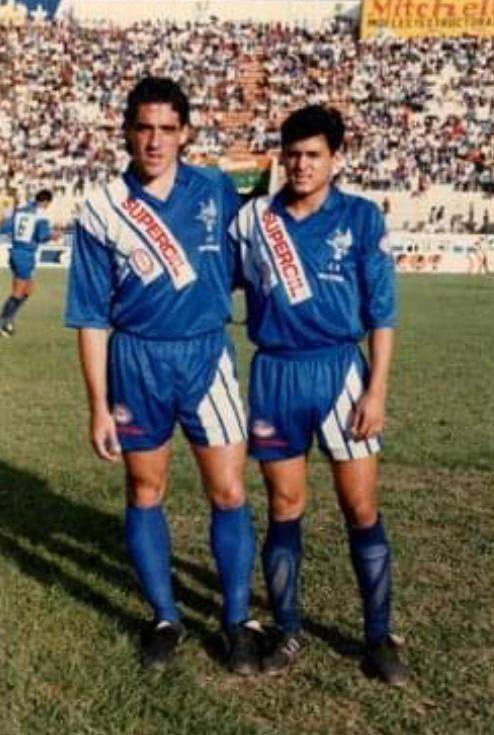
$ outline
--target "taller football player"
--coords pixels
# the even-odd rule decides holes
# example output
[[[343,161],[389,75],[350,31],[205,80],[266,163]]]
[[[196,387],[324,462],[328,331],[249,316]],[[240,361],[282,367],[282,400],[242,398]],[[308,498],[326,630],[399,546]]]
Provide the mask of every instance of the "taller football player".
[[[224,328],[229,317],[232,262],[227,244],[227,227],[239,207],[239,198],[230,179],[218,171],[207,171],[184,164],[179,157],[189,135],[189,104],[181,89],[171,80],[151,77],[141,80],[128,96],[123,129],[131,161],[127,171],[88,200],[76,225],[68,298],[67,324],[79,330],[80,357],[89,398],[92,444],[99,457],[113,462],[123,455],[127,476],[126,544],[145,596],[154,611],[154,619],[143,637],[143,661],[150,666],[167,663],[183,635],[181,616],[174,597],[170,572],[171,544],[166,511],[161,504],[167,490],[171,435],[179,422],[192,447],[211,506],[211,546],[219,571],[224,601],[223,624],[230,646],[230,669],[247,675],[259,669],[258,636],[249,619],[249,593],[255,553],[254,531],[243,482],[246,429],[235,369],[233,349]]]

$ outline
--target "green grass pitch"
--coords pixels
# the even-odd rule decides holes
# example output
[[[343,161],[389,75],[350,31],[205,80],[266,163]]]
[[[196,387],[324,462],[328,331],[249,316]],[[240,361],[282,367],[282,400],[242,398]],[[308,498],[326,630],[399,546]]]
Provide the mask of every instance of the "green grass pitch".
[[[281,679],[238,680],[223,670],[217,632],[221,597],[208,549],[207,511],[195,469],[181,435],[176,436],[169,505],[174,540],[177,589],[190,634],[172,668],[161,674],[142,673],[135,654],[139,621],[146,615],[126,559],[122,535],[122,468],[108,466],[93,458],[87,439],[87,411],[76,356],[74,333],[62,328],[63,272],[40,271],[35,295],[20,316],[17,337],[0,341],[0,728],[3,735],[190,735],[208,733],[223,735],[380,734],[471,735],[492,733],[494,718],[494,628],[492,615],[494,563],[493,458],[494,358],[493,281],[489,277],[409,276],[400,278],[401,323],[389,405],[389,421],[382,467],[382,506],[395,550],[396,629],[406,637],[412,677],[409,687],[395,692],[361,676],[361,615],[342,528],[325,461],[315,450],[311,456],[311,503],[306,522],[303,595],[309,646],[292,673]],[[265,500],[255,465],[247,473],[260,539],[265,527]],[[269,620],[259,568],[255,580],[254,614],[263,621]],[[241,326],[233,326],[245,385],[249,349]],[[0,271],[0,295],[7,293],[8,273]]]

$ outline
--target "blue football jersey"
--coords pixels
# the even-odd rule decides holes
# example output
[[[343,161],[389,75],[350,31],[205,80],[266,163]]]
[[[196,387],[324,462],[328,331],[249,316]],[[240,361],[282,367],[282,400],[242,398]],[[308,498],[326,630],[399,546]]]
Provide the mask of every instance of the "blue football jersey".
[[[237,281],[246,288],[249,338],[263,350],[309,350],[346,342],[359,342],[369,329],[394,326],[396,308],[394,266],[383,218],[377,206],[364,198],[344,193],[337,188],[332,188],[327,198],[318,211],[302,219],[296,219],[287,210],[284,203],[285,191],[252,200],[241,209],[230,228],[230,234],[236,246],[237,264]]]
[[[52,230],[50,221],[41,209],[37,207],[36,203],[32,202],[16,209],[13,215],[4,224],[1,231],[9,234],[12,241],[12,247],[16,249],[23,249],[36,250],[40,244],[49,240],[52,234]]]
[[[201,169],[180,163],[170,195],[163,201],[144,190],[131,169],[108,185],[102,187],[86,202],[76,223],[68,290],[67,325],[74,327],[115,328],[147,339],[174,340],[193,337],[221,328],[230,315],[230,297],[233,269],[233,258],[228,243],[227,229],[240,204],[240,199],[230,178],[218,170]]]

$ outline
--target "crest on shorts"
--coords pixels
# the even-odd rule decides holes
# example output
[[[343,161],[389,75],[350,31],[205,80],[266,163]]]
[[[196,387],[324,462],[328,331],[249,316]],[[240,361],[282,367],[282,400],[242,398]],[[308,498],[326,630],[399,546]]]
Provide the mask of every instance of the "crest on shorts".
[[[274,426],[266,421],[261,419],[253,422],[251,429],[252,434],[257,437],[264,438],[272,437],[276,432],[276,430]]]
[[[115,404],[112,411],[112,414],[116,424],[119,425],[125,425],[130,424],[133,418],[132,414],[129,408],[124,404]]]

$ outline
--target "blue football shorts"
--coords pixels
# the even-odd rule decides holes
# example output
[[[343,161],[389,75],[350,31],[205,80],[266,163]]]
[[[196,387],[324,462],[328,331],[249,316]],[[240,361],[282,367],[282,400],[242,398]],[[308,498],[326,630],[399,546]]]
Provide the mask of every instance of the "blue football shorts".
[[[36,264],[36,253],[34,248],[12,248],[10,254],[9,265],[14,277],[23,280],[29,280],[32,278]]]
[[[382,446],[381,437],[374,437],[368,440],[353,441],[351,430],[354,409],[368,382],[368,368],[364,357],[358,345],[344,344],[307,353],[256,353],[251,369],[249,395],[249,449],[251,456],[261,461],[269,461],[286,459],[307,453],[311,447],[313,436],[317,436],[320,449],[334,461],[343,461],[367,457],[380,451]]]
[[[234,349],[226,333],[219,331],[193,339],[176,341],[147,340],[122,332],[116,332],[110,337],[109,356],[109,401],[123,451],[141,451],[159,447],[171,437],[177,422],[193,445],[208,446],[222,446],[237,443],[246,439],[246,422],[236,374]]]

